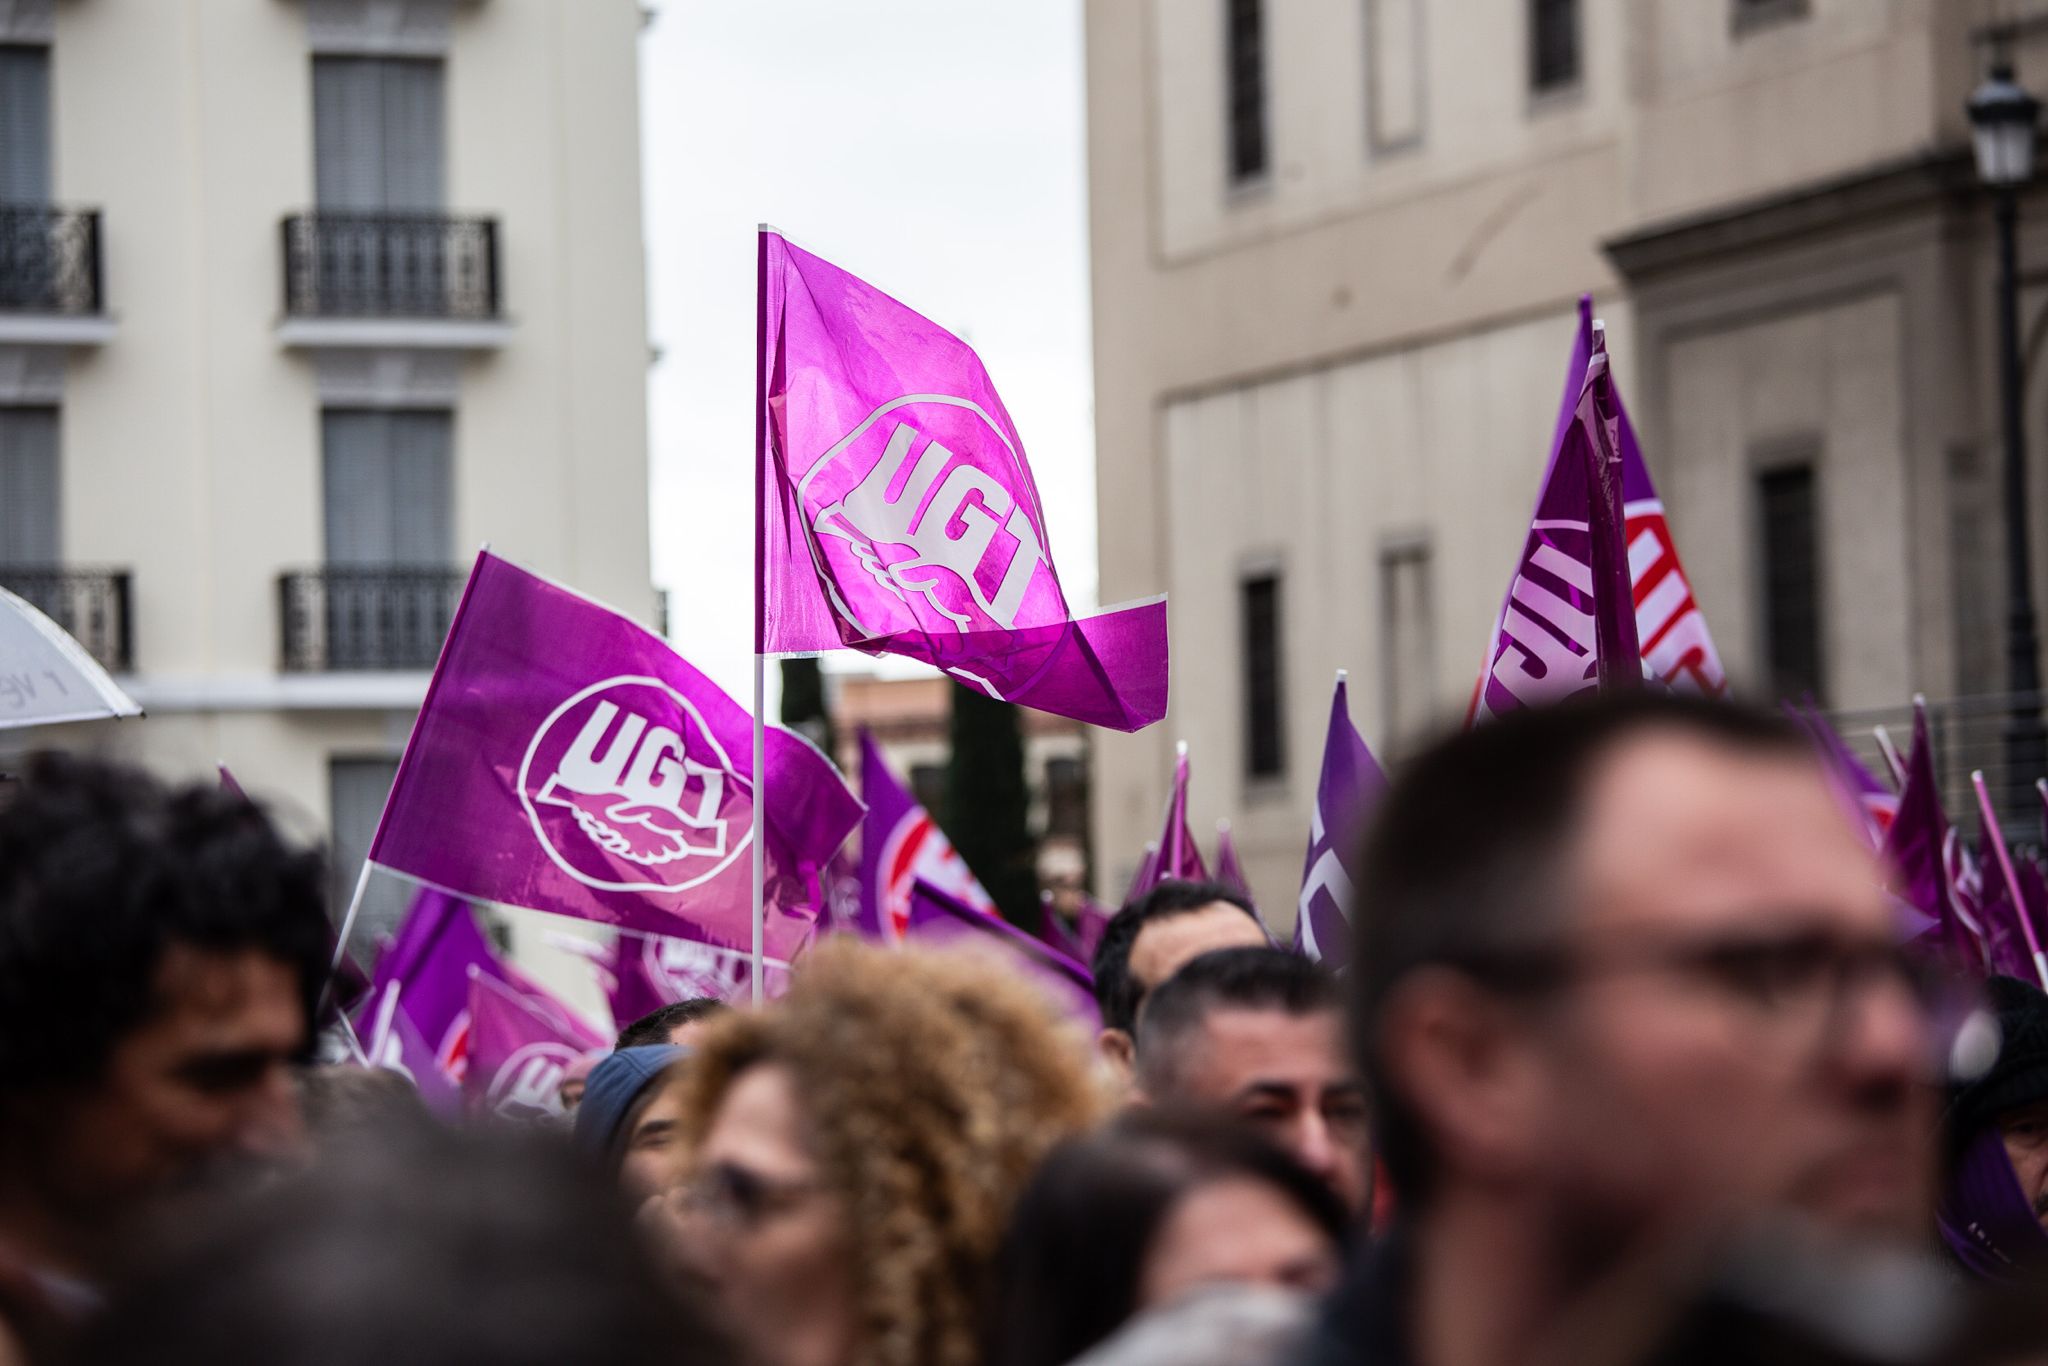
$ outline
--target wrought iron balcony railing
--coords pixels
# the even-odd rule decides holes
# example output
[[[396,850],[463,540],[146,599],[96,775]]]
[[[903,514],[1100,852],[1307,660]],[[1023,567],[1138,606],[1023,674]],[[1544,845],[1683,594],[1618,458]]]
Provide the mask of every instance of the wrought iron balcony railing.
[[[98,315],[103,312],[99,215],[97,211],[56,209],[45,205],[0,203],[0,311],[82,316]]]
[[[433,666],[448,629],[466,577],[463,570],[432,567],[329,568],[287,573],[280,577],[282,669],[289,672],[425,670]]]
[[[500,311],[496,220],[426,214],[323,212],[286,218],[283,224],[286,315],[297,317],[394,318],[496,320]]]
[[[115,673],[133,672],[133,662],[130,575],[126,570],[70,568],[39,565],[0,565],[0,585],[30,603],[70,634],[100,665]]]

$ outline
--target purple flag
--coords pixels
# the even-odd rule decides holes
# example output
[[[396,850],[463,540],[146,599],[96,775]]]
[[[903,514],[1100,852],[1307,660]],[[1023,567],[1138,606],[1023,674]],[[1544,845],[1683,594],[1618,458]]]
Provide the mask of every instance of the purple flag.
[[[1056,909],[1053,893],[1042,894],[1040,938],[1055,951],[1083,966],[1090,965],[1111,916],[1110,912],[1085,893],[1080,894],[1074,917],[1070,920]]]
[[[1904,764],[1904,781],[1883,846],[1886,861],[1893,872],[1898,896],[1934,923],[1942,950],[1959,969],[1975,970],[1981,966],[1981,950],[1956,912],[1944,855],[1950,828],[1941,801],[1924,704],[1916,698],[1911,748]]]
[[[230,795],[247,800],[247,793],[232,774],[225,762],[217,762],[217,767],[220,787]]]
[[[1041,986],[1057,1009],[1095,1030],[1100,1028],[1100,1014],[1093,995],[1093,978],[1085,967],[999,918],[979,911],[920,880],[913,885],[905,942],[943,948],[955,947],[990,954]]]
[[[754,795],[750,715],[653,634],[611,610],[485,553],[480,556],[462,597],[372,846],[369,860],[423,882],[469,896],[734,948],[751,945],[752,892],[749,863]],[[810,932],[818,899],[817,874],[859,820],[861,808],[822,752],[793,732],[773,727],[767,731],[765,952],[786,963]]]
[[[471,1020],[469,1057],[461,1089],[470,1112],[514,1119],[529,1119],[561,1115],[558,1089],[569,1067],[585,1054],[606,1049],[610,1042],[551,998],[524,990],[480,972],[471,978],[468,1010]]]
[[[1182,742],[1177,745],[1175,765],[1162,830],[1156,845],[1148,845],[1147,857],[1130,900],[1166,880],[1207,881],[1209,872],[1189,824],[1187,812],[1191,768],[1187,744]]]
[[[1337,676],[1306,854],[1294,935],[1294,949],[1310,958],[1348,966],[1351,901],[1357,880],[1356,843],[1372,810],[1386,788],[1385,775],[1349,718],[1347,675],[1341,670]]]
[[[1578,330],[1528,540],[1504,605],[1487,665],[1475,689],[1470,720],[1515,707],[1557,700],[1595,684],[1598,641],[1594,523],[1604,519],[1604,501],[1591,498],[1585,458],[1568,453],[1593,358],[1605,345],[1596,338],[1590,297],[1580,298]],[[1675,547],[1666,516],[1618,390],[1608,378],[1607,424],[1590,435],[1596,440],[1608,432],[1618,463],[1630,604],[1639,654],[1651,675],[1677,691],[1717,698],[1727,692],[1727,678]]]
[[[1234,845],[1229,822],[1225,819],[1218,822],[1215,880],[1243,895],[1248,901],[1252,900],[1252,894]]]
[[[619,1030],[662,1006],[686,1000],[710,998],[733,1003],[751,996],[752,967],[750,954],[686,940],[621,931],[614,943],[601,949],[593,960]],[[792,968],[786,962],[763,960],[763,1000],[777,999],[787,990]]]
[[[756,649],[765,654],[846,648],[918,658],[997,698],[1118,730],[1135,731],[1164,715],[1169,681],[1164,598],[1076,620],[1065,600],[1053,564],[1040,500],[1017,432],[979,359],[965,343],[870,285],[764,229],[760,235],[757,601]]]
[[[1798,708],[1786,702],[1786,711],[1807,730],[1828,769],[1851,816],[1873,849],[1882,849],[1899,809],[1900,798],[1864,764],[1830,723],[1816,710],[1810,697]]]
[[[1971,774],[1980,816],[1980,846],[1983,851],[1985,893],[1980,921],[1993,971],[2031,980],[2048,990],[2048,961],[2029,913],[2025,895],[1999,825],[1981,770]]]
[[[865,937],[891,942],[902,939],[908,921],[913,883],[920,880],[985,914],[996,914],[996,905],[929,814],[889,771],[884,755],[865,729],[860,736],[862,755],[862,798],[868,808],[862,822],[862,851],[859,877],[860,903],[857,931]]]
[[[423,888],[416,894],[395,938],[381,953],[354,1026],[371,1064],[400,1072],[411,1078],[436,1112],[452,1116],[460,1109],[459,1087],[466,1064],[470,1030],[469,985],[473,975],[508,981],[507,972],[481,933],[466,902],[436,890]]]

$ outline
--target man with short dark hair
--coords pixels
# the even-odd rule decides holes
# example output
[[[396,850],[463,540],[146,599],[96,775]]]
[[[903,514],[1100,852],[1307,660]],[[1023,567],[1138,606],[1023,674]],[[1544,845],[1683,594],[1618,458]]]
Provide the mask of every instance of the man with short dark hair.
[[[722,1001],[707,997],[675,1002],[660,1007],[628,1025],[618,1034],[616,1049],[666,1045],[692,1046],[710,1018],[727,1008]]]
[[[1351,988],[1358,993],[1355,1045],[1375,1100],[1375,1137],[1402,1209],[1401,1227],[1339,1298],[1311,1361],[1499,1364],[1536,1358],[1621,1270],[1713,1250],[1720,1237],[1766,1216],[1792,1216],[1836,1237],[1923,1238],[1931,1211],[1933,1112],[1927,1013],[1901,957],[1880,872],[1803,737],[1772,718],[1736,707],[1645,693],[1515,714],[1440,742],[1411,762],[1378,808],[1358,881]]]
[[[1344,1034],[1341,995],[1333,978],[1301,956],[1271,946],[1215,950],[1196,957],[1151,992],[1140,1013],[1136,1035],[1136,1079],[1139,1094],[1146,1102],[1194,1106],[1228,1112],[1258,1127],[1328,1185],[1354,1214],[1363,1214],[1370,1196],[1367,1101]]]
[[[1146,994],[1198,954],[1221,948],[1271,944],[1264,926],[1243,894],[1220,883],[1166,880],[1119,910],[1106,926],[1093,959],[1094,990],[1103,1020],[1097,1049],[1120,1079],[1129,1082],[1133,1058],[1133,1031]]]
[[[89,1307],[110,1260],[142,1216],[171,1196],[205,1187],[237,1169],[299,1156],[305,1139],[291,1065],[305,1054],[331,942],[318,855],[291,851],[256,806],[211,784],[172,791],[136,768],[52,754],[38,758],[0,798],[0,1283],[12,1283],[15,1332],[29,1336]]]

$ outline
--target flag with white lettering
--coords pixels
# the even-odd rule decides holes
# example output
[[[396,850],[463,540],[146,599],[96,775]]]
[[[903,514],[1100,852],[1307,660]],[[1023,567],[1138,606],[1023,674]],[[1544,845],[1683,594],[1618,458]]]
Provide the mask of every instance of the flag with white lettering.
[[[978,357],[964,342],[872,286],[763,228],[760,240],[756,650],[764,654],[846,649],[916,658],[991,696],[1117,730],[1136,731],[1165,714],[1168,687],[1166,611],[1163,598],[1076,619],[1055,573],[1043,509],[1018,433]]]
[[[479,972],[471,977],[468,1004],[470,1020],[470,1054],[463,1082],[464,1099],[472,1113],[511,1119],[530,1119],[562,1115],[559,1088],[570,1067],[583,1055],[607,1049],[609,1041],[560,1003],[537,991]]]
[[[862,755],[862,798],[867,808],[863,818],[860,874],[860,913],[855,927],[862,936],[889,942],[901,941],[908,923],[913,885],[920,880],[986,914],[997,914],[995,903],[923,805],[895,778],[873,736],[863,729],[860,736]]]
[[[1579,304],[1579,324],[1546,468],[1524,553],[1501,613],[1492,648],[1473,699],[1471,720],[1558,699],[1594,686],[1597,664],[1592,519],[1584,458],[1567,452],[1586,378],[1597,348],[1590,296]],[[1629,587],[1637,649],[1650,677],[1681,693],[1717,698],[1727,691],[1727,678],[1673,541],[1663,504],[1654,486],[1619,391],[1608,377],[1614,450],[1617,454]]]
[[[1349,717],[1347,676],[1340,670],[1336,680],[1306,853],[1293,942],[1295,949],[1310,958],[1348,967],[1352,899],[1357,880],[1357,844],[1365,823],[1386,787],[1385,775]]]

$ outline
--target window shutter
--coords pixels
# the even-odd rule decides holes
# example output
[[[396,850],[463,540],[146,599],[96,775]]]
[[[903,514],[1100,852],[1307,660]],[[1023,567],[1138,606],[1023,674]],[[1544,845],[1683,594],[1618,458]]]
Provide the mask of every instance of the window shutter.
[[[314,119],[316,203],[319,208],[340,211],[375,212],[384,207],[381,163],[383,136],[380,62],[360,58],[314,58]]]
[[[59,466],[58,415],[54,408],[0,408],[0,564],[53,567],[59,563]]]
[[[393,527],[392,562],[399,565],[441,568],[452,563],[452,509],[451,505],[452,419],[447,412],[406,412],[391,414],[394,439],[391,466],[392,523]]]
[[[444,107],[442,62],[430,60],[390,60],[376,63],[381,68],[383,207],[395,211],[438,213],[444,209]]]
[[[52,197],[49,56],[46,46],[0,45],[0,203],[47,205]]]
[[[323,414],[323,469],[326,558],[329,565],[363,567],[390,564],[394,537],[391,519],[389,413],[358,411],[330,411]]]

